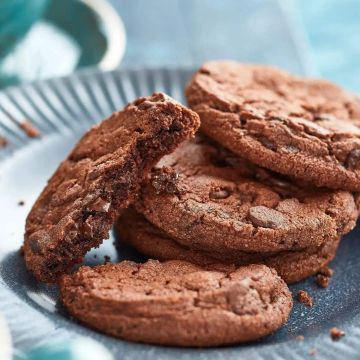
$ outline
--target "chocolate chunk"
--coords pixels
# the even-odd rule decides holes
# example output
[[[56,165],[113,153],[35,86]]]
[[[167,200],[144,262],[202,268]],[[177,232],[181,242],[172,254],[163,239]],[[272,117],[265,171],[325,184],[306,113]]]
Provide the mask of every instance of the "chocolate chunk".
[[[276,151],[277,147],[275,144],[268,139],[264,137],[261,137],[257,139],[261,142],[262,146],[263,145],[267,148],[271,150]]]
[[[225,199],[229,197],[231,193],[229,193],[231,192],[227,189],[218,188],[213,190],[209,193],[209,198],[213,200],[216,200]]]
[[[267,228],[276,229],[286,226],[287,222],[287,218],[281,213],[273,209],[262,206],[258,206],[249,208],[249,214],[248,218],[255,226]]]
[[[346,160],[345,167],[352,170],[356,169],[359,169],[360,167],[360,149],[353,149],[349,154]]]
[[[165,193],[174,194],[178,194],[180,191],[178,187],[179,178],[179,174],[173,169],[169,167],[163,167],[160,169],[156,169],[153,173],[151,179],[151,183],[155,190],[157,194]]]

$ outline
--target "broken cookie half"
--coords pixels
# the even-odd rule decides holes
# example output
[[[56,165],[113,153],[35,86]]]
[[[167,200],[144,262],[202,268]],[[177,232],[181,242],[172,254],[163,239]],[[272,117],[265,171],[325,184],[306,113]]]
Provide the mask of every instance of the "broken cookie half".
[[[26,221],[24,252],[27,267],[40,280],[46,282],[56,282],[61,275],[69,271],[74,264],[81,262],[86,252],[92,248],[100,245],[103,240],[108,237],[108,233],[120,211],[131,203],[136,196],[141,182],[150,170],[162,156],[173,151],[180,142],[194,135],[200,124],[198,115],[160,92],[151,96],[137,99],[123,110],[115,113],[101,123],[93,127],[83,136],[67,158],[60,165],[35,203]]]

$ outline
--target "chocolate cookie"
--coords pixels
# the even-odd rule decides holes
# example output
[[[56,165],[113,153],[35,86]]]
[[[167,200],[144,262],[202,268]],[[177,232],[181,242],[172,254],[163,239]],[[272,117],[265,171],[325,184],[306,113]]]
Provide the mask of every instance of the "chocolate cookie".
[[[339,238],[325,243],[317,247],[309,248],[297,251],[283,251],[271,254],[267,253],[250,253],[238,251],[233,251],[220,253],[207,251],[205,249],[201,251],[192,249],[191,245],[185,246],[173,239],[163,231],[150,223],[140,214],[136,212],[133,208],[128,208],[117,221],[115,225],[115,229],[117,234],[117,243],[120,252],[123,243],[133,246],[136,250],[150,258],[161,260],[185,260],[207,268],[210,266],[215,269],[227,265],[243,266],[253,263],[264,264],[275,269],[279,275],[285,282],[290,283],[297,282],[317,273],[320,269],[327,265],[335,256],[339,242]]]
[[[276,272],[263,265],[255,265],[239,268],[231,272],[208,271],[187,262],[177,261],[161,262],[150,260],[144,264],[138,264],[128,261],[117,264],[107,264],[93,268],[83,267],[74,275],[65,275],[60,282],[61,300],[70,314],[84,323],[102,332],[127,340],[158,344],[184,346],[215,346],[253,340],[270,334],[286,322],[292,307],[292,296],[286,285]]]
[[[109,230],[120,211],[133,201],[139,189],[139,184],[160,157],[170,152],[183,140],[193,135],[199,125],[199,119],[197,115],[161,93],[156,93],[150,97],[137,99],[122,111],[115,113],[100,124],[93,127],[81,139],[65,161],[61,163],[34,205],[27,219],[26,226],[24,250],[26,265],[38,279],[47,282],[55,282],[61,274],[65,273],[75,264],[81,262],[84,255],[90,249],[99,245],[108,235]]]
[[[247,65],[229,61],[215,61],[204,64],[195,75],[187,87],[186,93],[189,104],[200,115],[203,132],[233,151],[257,164],[286,175],[310,182],[318,186],[355,191],[360,191],[360,102],[359,98],[326,81],[301,78],[267,66]]]
[[[352,194],[344,191],[304,188],[267,170],[260,168],[205,140],[198,138],[180,145],[175,152],[163,158],[154,170],[151,178],[147,185],[143,187],[136,208],[153,224],[163,230],[180,244],[196,250],[213,252],[222,254],[234,251],[259,252],[277,252],[287,250],[299,250],[311,247],[316,247],[326,242],[331,243],[354,227],[358,214]]]

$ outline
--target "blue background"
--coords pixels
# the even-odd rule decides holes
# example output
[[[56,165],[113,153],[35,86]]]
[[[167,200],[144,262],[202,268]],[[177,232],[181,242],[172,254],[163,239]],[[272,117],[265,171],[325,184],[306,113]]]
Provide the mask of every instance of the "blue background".
[[[152,1],[142,0],[110,0],[121,15],[125,23],[128,39],[128,45],[123,65],[179,65],[198,64],[205,60],[215,58],[231,58],[243,61],[276,64],[298,73],[331,79],[354,91],[360,91],[359,61],[360,55],[360,0],[354,0],[156,0]]]

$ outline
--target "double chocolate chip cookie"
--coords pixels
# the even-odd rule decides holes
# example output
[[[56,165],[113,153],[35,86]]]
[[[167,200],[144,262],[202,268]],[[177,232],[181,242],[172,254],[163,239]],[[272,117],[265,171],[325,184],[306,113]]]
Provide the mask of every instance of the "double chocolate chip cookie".
[[[99,245],[108,235],[109,230],[121,210],[127,207],[134,199],[144,178],[153,165],[164,155],[170,152],[183,140],[193,135],[199,126],[199,116],[161,93],[156,93],[150,97],[140,98],[130,104],[122,111],[115,113],[85,134],[65,161],[61,163],[34,205],[27,219],[25,235],[24,252],[26,264],[38,279],[45,282],[55,282],[61,274],[65,273],[75,264],[81,262],[84,255],[90,249]]]
[[[288,180],[233,155],[221,147],[201,138],[183,143],[171,154],[163,158],[153,171],[152,176],[147,185],[143,187],[136,208],[151,223],[162,230],[181,245],[202,252],[210,252],[217,257],[244,252],[249,254],[258,253],[272,255],[281,251],[296,251],[306,249],[317,249],[325,243],[331,244],[337,241],[340,236],[353,228],[358,215],[353,195],[348,192],[302,187]]]
[[[221,252],[208,251],[206,247],[202,250],[196,250],[189,246],[185,246],[172,238],[162,230],[153,225],[140,214],[136,212],[134,208],[128,208],[121,216],[118,220],[115,226],[117,237],[117,246],[120,252],[124,244],[130,245],[141,253],[150,258],[161,260],[181,260],[188,261],[203,267],[216,269],[231,268],[231,266],[242,266],[255,263],[264,264],[275,269],[280,277],[287,283],[292,283],[300,281],[316,273],[330,262],[335,257],[340,238],[329,239],[319,246],[310,247],[302,250],[292,251],[283,251],[271,253],[253,253],[241,251]]]
[[[263,265],[253,265],[236,269],[228,272],[205,270],[187,262],[179,261],[160,262],[152,260],[142,265],[127,261],[117,264],[107,264],[93,268],[83,267],[75,274],[64,276],[60,284],[61,299],[69,313],[84,323],[98,330],[119,338],[135,341],[157,344],[183,346],[214,346],[248,341],[270,334],[286,322],[292,307],[292,296],[285,283],[274,271]]]
[[[247,65],[229,61],[216,61],[204,64],[194,76],[186,90],[187,99],[192,109],[200,115],[202,130],[209,136],[239,155],[259,165],[289,176],[321,186],[352,191],[360,191],[360,98],[326,81],[301,78],[267,66]]]

